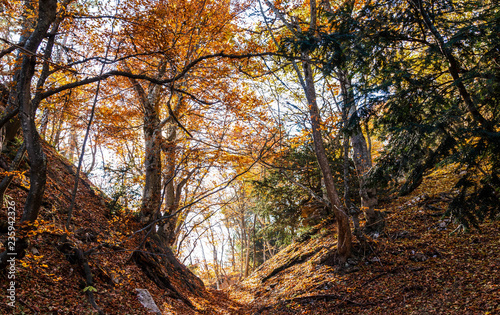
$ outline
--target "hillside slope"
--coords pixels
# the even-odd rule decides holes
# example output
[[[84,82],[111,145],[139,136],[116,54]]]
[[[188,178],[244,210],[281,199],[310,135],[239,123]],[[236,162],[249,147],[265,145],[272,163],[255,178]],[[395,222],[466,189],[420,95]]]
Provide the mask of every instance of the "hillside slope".
[[[370,241],[370,245],[364,250],[358,246],[356,254],[349,262],[349,267],[339,271],[332,262],[336,244],[333,226],[318,227],[318,232],[292,244],[264,264],[250,277],[230,291],[230,297],[249,306],[244,312],[250,314],[426,314],[430,313],[447,314],[500,314],[500,253],[499,222],[486,222],[481,227],[481,231],[475,230],[464,233],[455,229],[459,226],[447,217],[443,217],[449,198],[446,193],[453,183],[454,175],[440,172],[430,175],[412,195],[387,202],[380,207],[388,214],[388,226],[384,234]]]
[[[30,232],[30,245],[24,258],[16,262],[15,310],[4,303],[0,303],[0,314],[97,314],[96,310],[89,304],[89,295],[94,295],[97,306],[106,314],[152,314],[139,302],[136,289],[147,289],[163,314],[221,314],[231,312],[234,307],[219,297],[215,298],[205,288],[202,282],[176,260],[164,265],[154,262],[158,259],[146,253],[149,248],[140,248],[144,233],[133,233],[141,228],[132,215],[119,211],[115,213],[110,209],[112,202],[107,198],[85,178],[81,177],[72,223],[73,228],[67,233],[64,228],[74,180],[75,167],[45,144],[48,169],[48,179],[43,203],[35,231]],[[29,185],[23,176],[16,176],[6,193],[7,198],[15,203],[17,221],[19,222]],[[0,276],[0,288],[2,300],[6,302],[8,274],[4,271]],[[89,285],[85,268],[87,264],[91,272],[93,284]],[[0,221],[7,221],[7,206],[0,213]],[[6,165],[9,161],[9,153],[1,155]],[[21,167],[23,171],[28,169],[27,161],[23,161]],[[5,242],[7,234],[2,234],[0,241]],[[17,226],[17,236],[24,232]]]
[[[450,197],[446,193],[453,183],[454,174],[436,173],[426,179],[420,188],[411,195],[384,203],[381,207],[388,215],[388,226],[384,234],[370,240],[368,248],[358,247],[347,268],[340,270],[335,266],[334,254],[336,247],[335,226],[325,223],[283,250],[264,264],[243,282],[225,292],[205,289],[202,282],[176,261],[163,265],[155,262],[156,258],[147,254],[148,247],[134,252],[142,243],[144,234],[134,233],[142,228],[129,213],[111,211],[112,202],[101,193],[85,178],[81,178],[71,232],[64,229],[75,171],[73,166],[49,147],[45,146],[49,166],[47,187],[36,231],[30,233],[30,244],[26,256],[16,264],[16,308],[12,309],[5,303],[0,303],[0,314],[97,314],[89,302],[88,290],[92,292],[96,303],[104,314],[151,314],[139,301],[136,289],[147,289],[163,314],[417,314],[430,313],[453,314],[500,314],[500,245],[498,221],[486,222],[477,230],[461,233],[454,222],[443,215]],[[28,184],[22,176],[17,176],[6,194],[15,204],[19,221]],[[4,301],[8,290],[7,273],[3,271],[0,275],[0,289]],[[89,286],[86,280],[85,261],[92,275],[93,285]],[[5,206],[0,213],[0,221],[8,220]],[[87,253],[84,260],[78,258],[78,252]],[[8,164],[8,153],[0,157]],[[26,160],[21,167],[27,169]],[[7,238],[2,234],[1,243]]]

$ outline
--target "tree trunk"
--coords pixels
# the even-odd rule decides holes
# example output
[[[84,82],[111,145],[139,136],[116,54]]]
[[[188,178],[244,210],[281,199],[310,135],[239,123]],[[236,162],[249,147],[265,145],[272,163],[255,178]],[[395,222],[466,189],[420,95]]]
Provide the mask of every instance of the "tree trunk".
[[[31,96],[31,84],[35,69],[36,57],[33,56],[45,37],[50,26],[56,18],[57,0],[40,0],[37,23],[35,29],[29,36],[24,46],[24,51],[30,52],[29,55],[25,53],[20,58],[20,67],[14,76],[15,88],[15,92],[12,98],[19,108],[19,115],[30,166],[30,189],[25,204],[21,219],[21,223],[27,221],[36,221],[42,201],[46,180],[46,158],[41,144],[41,140],[37,131],[35,122],[36,104],[32,103]],[[27,240],[16,240],[15,252],[18,260],[24,255],[24,251],[28,245]],[[7,250],[0,254],[0,269],[5,268],[6,264]],[[27,5],[32,4],[28,2]]]
[[[204,250],[203,242],[200,242],[200,246],[202,254],[203,262],[204,262],[204,266],[208,276],[208,280],[210,280],[210,274],[208,265]]]
[[[230,249],[231,249],[231,255],[232,271],[234,272],[236,271],[236,267],[235,252],[234,240],[231,234],[231,231],[229,227],[229,221],[227,221],[226,226],[227,231],[228,233]]]
[[[31,80],[34,74],[35,57],[24,55],[17,83],[17,96],[22,130],[30,164],[30,190],[27,197],[21,221],[36,221],[41,204],[46,182],[46,158],[41,144],[41,140],[37,131],[35,121],[36,107],[31,101]],[[57,4],[57,0],[40,0],[38,20],[35,29],[26,42],[24,50],[35,53],[42,41],[45,37],[50,26],[56,17]]]
[[[145,143],[145,183],[143,192],[141,210],[142,218],[142,222],[146,224],[154,220],[158,217],[161,203],[161,157],[160,142],[161,132],[158,127],[160,123],[157,113],[153,108],[147,108],[144,117],[144,127],[143,127]]]
[[[69,147],[67,155],[68,160],[73,164],[78,161],[78,155],[79,150],[78,143],[78,139],[75,128],[71,128],[70,131]]]
[[[344,188],[344,202],[349,214],[352,218],[354,227],[355,235],[360,231],[359,224],[359,210],[353,202],[351,201],[350,196],[351,184],[349,178],[349,160],[348,156],[349,148],[349,136],[346,134],[344,134],[343,149],[343,166]]]
[[[309,57],[306,51],[303,51],[302,56],[304,61],[303,64],[304,79],[295,62],[293,64],[300,82],[304,90],[308,104],[315,152],[324,180],[328,198],[329,199],[338,224],[338,251],[340,263],[343,264],[351,254],[352,244],[352,237],[347,213],[342,205],[336,189],[330,167],[325,150],[323,140],[321,133],[321,122],[319,110],[316,100],[316,94],[311,66],[308,62]],[[269,0],[264,1],[283,23],[298,39],[301,35],[298,29],[298,25],[292,25],[285,19],[283,15]],[[312,36],[316,31],[317,12],[316,1],[310,0],[310,11],[311,17],[309,30]]]
[[[240,268],[240,274],[244,277],[246,277],[247,272],[245,266],[246,266],[245,261],[246,263],[245,257],[247,242],[246,226],[244,214],[244,211],[240,204],[240,216],[239,220],[241,233],[241,248],[240,263],[241,261]]]
[[[361,198],[361,208],[365,215],[366,221],[365,229],[369,231],[373,230],[381,232],[385,224],[385,220],[379,212],[375,211],[375,207],[378,203],[376,189],[368,186],[366,177],[368,172],[372,166],[371,155],[368,149],[367,143],[362,131],[358,115],[356,109],[356,104],[353,93],[350,78],[345,74],[340,74],[339,76],[344,106],[344,123],[345,131],[350,137],[353,150],[353,159],[360,185],[359,193]]]
[[[159,110],[159,103],[161,95],[161,90],[159,86],[150,84],[146,92],[142,85],[137,80],[130,78],[130,80],[143,110],[143,129],[145,145],[145,180],[141,205],[141,222],[146,225],[159,218],[162,199],[161,192],[161,186],[162,180],[161,175],[162,171],[161,150],[161,140],[162,142],[160,115]],[[159,64],[158,78],[161,78],[164,73],[164,64]],[[130,70],[127,64],[123,62],[123,65],[129,72]],[[157,235],[156,228],[153,234]]]
[[[321,133],[321,125],[320,114],[316,99],[316,94],[313,77],[312,70],[308,62],[303,62],[305,85],[304,87],[306,96],[308,102],[315,153],[323,176],[328,198],[329,199],[338,224],[338,245],[337,245],[340,263],[343,264],[351,254],[352,244],[352,238],[351,231],[347,214],[341,202],[333,180],[332,174],[324,146],[323,139]],[[307,56],[304,52],[303,56],[307,60]]]
[[[12,172],[18,169],[24,155],[26,151],[26,147],[24,142],[18,150],[14,159],[13,159],[9,168],[7,171]],[[8,174],[0,183],[0,200],[3,200],[5,192],[12,181],[14,177],[14,175]]]
[[[170,119],[172,121],[166,124],[166,135],[163,140],[163,151],[165,155],[165,171],[166,173],[165,178],[166,182],[165,187],[165,214],[173,214],[178,208],[175,180],[176,172],[176,145],[175,141],[177,133],[177,126],[174,121]],[[168,246],[175,244],[176,238],[176,228],[178,215],[174,215],[174,216],[163,221],[158,231],[159,235],[163,238]]]
[[[47,134],[46,136],[48,126],[49,118],[50,113],[48,112],[51,111],[47,108],[46,107],[43,111],[42,117],[40,123],[40,133],[45,141],[46,139],[47,141]]]
[[[248,236],[248,234],[246,238],[247,240],[245,247],[246,247],[245,252],[245,261],[244,276],[246,279],[249,275],[249,271],[250,263],[249,265],[250,259],[249,261],[250,255],[250,241]]]
[[[252,248],[253,254],[252,256],[253,260],[252,271],[256,269],[256,230],[256,218],[257,214],[254,214],[252,232]]]

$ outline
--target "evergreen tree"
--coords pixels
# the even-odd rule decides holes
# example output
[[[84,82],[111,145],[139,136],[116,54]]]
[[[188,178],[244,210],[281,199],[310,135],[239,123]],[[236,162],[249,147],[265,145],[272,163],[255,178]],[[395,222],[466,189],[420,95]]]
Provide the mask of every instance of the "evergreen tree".
[[[371,88],[383,96],[384,102],[378,109],[377,127],[388,142],[383,157],[372,174],[378,183],[389,182],[399,189],[401,196],[410,193],[420,184],[425,173],[441,165],[455,163],[462,176],[454,188],[454,199],[448,210],[467,227],[475,225],[488,215],[493,216],[499,211],[500,197],[499,167],[500,163],[499,68],[498,64],[500,49],[498,37],[500,16],[498,6],[492,1],[462,1],[458,2],[413,0],[406,2],[389,0],[370,4],[363,8],[363,17],[360,21],[358,35],[372,43],[369,72]],[[404,184],[397,184],[400,177],[405,177]]]

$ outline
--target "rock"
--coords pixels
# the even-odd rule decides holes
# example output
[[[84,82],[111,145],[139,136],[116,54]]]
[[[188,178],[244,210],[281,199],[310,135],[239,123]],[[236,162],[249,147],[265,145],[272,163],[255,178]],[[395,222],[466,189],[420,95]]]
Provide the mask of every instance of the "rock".
[[[428,258],[425,254],[421,253],[415,253],[415,254],[410,256],[410,260],[417,262],[423,262],[427,260],[428,260]]]
[[[156,304],[153,298],[147,289],[136,289],[139,302],[147,309],[151,312],[153,312],[159,315],[162,315],[161,311]]]
[[[376,257],[372,257],[370,260],[370,262],[374,263],[382,261],[379,259],[381,258]]]

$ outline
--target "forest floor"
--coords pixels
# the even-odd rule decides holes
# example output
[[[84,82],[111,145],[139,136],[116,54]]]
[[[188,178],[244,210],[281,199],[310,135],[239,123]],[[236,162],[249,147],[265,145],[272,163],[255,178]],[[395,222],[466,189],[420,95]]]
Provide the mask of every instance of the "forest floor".
[[[481,229],[464,232],[456,230],[457,224],[443,215],[449,200],[448,194],[457,175],[445,172],[437,172],[428,176],[420,187],[410,195],[383,203],[380,207],[387,215],[387,227],[383,234],[370,240],[368,248],[361,250],[358,246],[347,268],[338,269],[332,260],[336,245],[334,225],[317,226],[314,233],[301,237],[257,269],[248,279],[224,291],[213,290],[190,284],[177,270],[161,270],[161,279],[170,289],[159,288],[138,262],[133,261],[131,254],[141,242],[140,225],[134,218],[114,209],[113,201],[103,195],[85,177],[81,179],[71,232],[64,228],[76,169],[47,145],[46,150],[49,164],[47,187],[39,219],[35,227],[28,232],[31,241],[26,256],[17,261],[15,284],[16,301],[14,309],[7,305],[8,281],[6,272],[0,274],[0,314],[97,314],[89,303],[88,290],[92,291],[97,303],[104,313],[125,315],[152,314],[138,301],[136,289],[147,289],[163,314],[423,314],[431,313],[450,314],[500,314],[500,252],[499,221],[488,221],[481,225]],[[15,202],[19,221],[23,202],[28,191],[25,177],[20,174],[11,185],[6,195]],[[73,256],[77,249],[88,253],[87,259],[94,281],[92,287],[86,283],[83,264]],[[6,211],[0,211],[0,220],[6,220]],[[1,158],[8,162],[9,157],[4,154]],[[16,232],[20,235],[24,233],[21,229]],[[25,161],[22,168],[27,169]]]
[[[290,245],[260,267],[250,277],[227,292],[230,298],[244,305],[240,309],[242,314],[461,314],[500,314],[500,242],[498,221],[487,221],[478,228],[463,232],[457,224],[444,215],[449,199],[448,194],[458,176],[446,171],[438,171],[427,177],[419,188],[410,195],[382,203],[379,208],[387,214],[387,226],[383,234],[370,240],[370,247],[363,251],[358,247],[348,267],[340,270],[332,262],[332,253],[336,248],[335,230],[333,226],[325,226],[316,234]]]
[[[220,299],[219,293],[206,290],[198,278],[199,284],[185,277],[185,272],[172,268],[158,269],[157,278],[153,279],[145,270],[141,262],[135,261],[132,254],[144,240],[144,233],[136,233],[142,227],[133,215],[117,208],[114,202],[95,187],[85,176],[81,176],[70,230],[66,230],[67,210],[70,203],[76,168],[48,145],[44,145],[48,163],[47,184],[39,217],[33,227],[17,227],[16,236],[29,236],[30,242],[25,257],[17,257],[15,268],[15,279],[10,279],[7,271],[0,272],[0,315],[6,314],[75,315],[98,314],[90,304],[88,295],[90,290],[103,314],[131,315],[152,314],[139,302],[137,289],[147,289],[163,314],[212,314],[235,313],[237,307],[232,301]],[[21,166],[21,171],[14,179],[6,193],[8,200],[16,205],[16,222],[20,221],[24,201],[27,195],[29,184],[25,176],[28,166],[25,160]],[[93,285],[87,284],[83,261],[76,256],[76,250],[82,251],[91,270]],[[15,308],[8,306],[8,300],[10,281],[14,281]],[[7,208],[5,204],[0,214],[0,221],[7,221]],[[0,156],[7,165],[15,150]],[[0,251],[4,250],[7,233],[0,236]],[[163,288],[154,281],[160,280]]]

